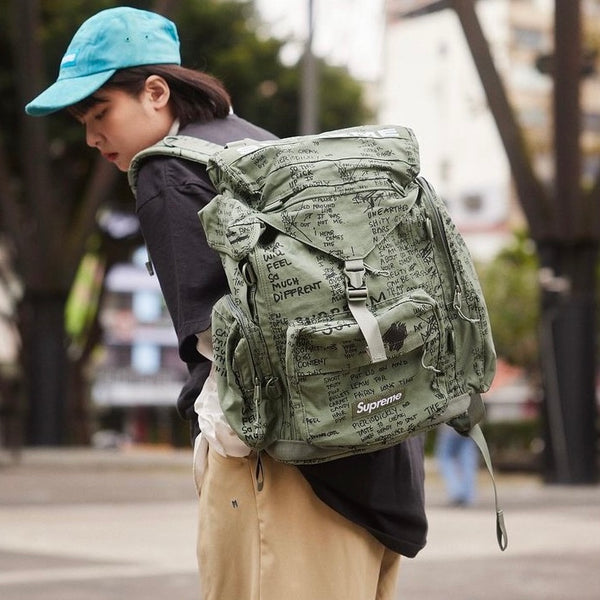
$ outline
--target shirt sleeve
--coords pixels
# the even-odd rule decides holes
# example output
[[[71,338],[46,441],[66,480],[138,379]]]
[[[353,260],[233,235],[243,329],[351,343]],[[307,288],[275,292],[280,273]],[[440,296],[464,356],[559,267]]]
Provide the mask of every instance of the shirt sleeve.
[[[199,432],[198,422],[194,410],[194,403],[202,388],[210,370],[210,361],[197,351],[197,334],[210,328],[212,307],[216,301],[228,291],[226,277],[218,254],[209,247],[197,213],[215,196],[216,192],[209,180],[203,165],[173,158],[159,157],[150,159],[143,164],[138,177],[136,211],[152,263],[177,335],[180,358],[187,363],[189,376],[177,400],[177,409],[182,418],[190,420],[192,440]]]
[[[143,164],[139,174],[136,210],[148,251],[161,287],[178,339],[180,356],[185,362],[201,360],[196,348],[197,341],[196,334],[210,328],[212,306],[227,291],[226,277],[218,254],[209,247],[197,213],[215,196],[216,192],[208,179],[204,166],[179,159],[159,157],[151,159]]]

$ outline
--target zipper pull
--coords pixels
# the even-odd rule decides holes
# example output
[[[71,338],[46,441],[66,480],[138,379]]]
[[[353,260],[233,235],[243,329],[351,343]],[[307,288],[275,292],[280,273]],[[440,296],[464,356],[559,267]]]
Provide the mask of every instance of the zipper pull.
[[[257,434],[259,427],[259,409],[260,403],[262,396],[262,388],[260,380],[258,377],[255,377],[254,384],[253,402],[254,406],[255,418],[255,427]]]
[[[462,292],[459,284],[456,281],[455,285],[455,289],[453,301],[453,307],[458,313],[461,318],[471,323],[477,323],[481,320],[477,318],[474,319],[467,316],[462,312]]]
[[[429,240],[433,242],[434,240],[434,234],[432,222],[430,218],[426,216],[425,222],[425,226],[426,234]]]
[[[256,411],[258,408],[258,404],[261,398],[261,383],[259,378],[255,376],[254,383],[254,388],[253,399]]]
[[[260,404],[262,397],[262,388],[260,378],[256,377],[255,376],[254,385],[253,401],[254,405],[254,425],[256,440],[262,440],[264,433],[260,424]]]

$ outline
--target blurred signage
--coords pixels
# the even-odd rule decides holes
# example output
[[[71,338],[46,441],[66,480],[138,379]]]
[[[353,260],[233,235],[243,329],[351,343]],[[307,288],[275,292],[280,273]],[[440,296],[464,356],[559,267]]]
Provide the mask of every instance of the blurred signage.
[[[175,400],[178,396],[183,383],[182,378],[163,370],[153,374],[141,373],[133,369],[123,368],[121,369],[104,369],[97,372],[92,388],[92,399],[97,406],[173,406]]]

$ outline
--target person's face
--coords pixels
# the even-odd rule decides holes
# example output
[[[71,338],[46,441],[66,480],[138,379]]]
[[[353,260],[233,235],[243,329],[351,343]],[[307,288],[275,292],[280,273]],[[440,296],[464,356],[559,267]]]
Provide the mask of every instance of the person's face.
[[[146,81],[143,91],[137,97],[118,89],[101,89],[95,95],[100,101],[89,110],[80,120],[86,130],[86,141],[89,146],[97,148],[105,158],[116,165],[119,170],[127,171],[132,158],[138,152],[154,144],[167,135],[173,121],[173,116],[168,103],[170,90],[165,81],[157,76],[150,76]]]

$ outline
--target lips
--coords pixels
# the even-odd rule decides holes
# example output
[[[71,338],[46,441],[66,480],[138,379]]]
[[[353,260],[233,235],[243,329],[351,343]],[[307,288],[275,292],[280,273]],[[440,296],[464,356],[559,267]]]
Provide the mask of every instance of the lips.
[[[110,162],[115,162],[118,156],[118,153],[114,152],[110,152],[112,153],[102,153],[102,156],[107,160]]]

